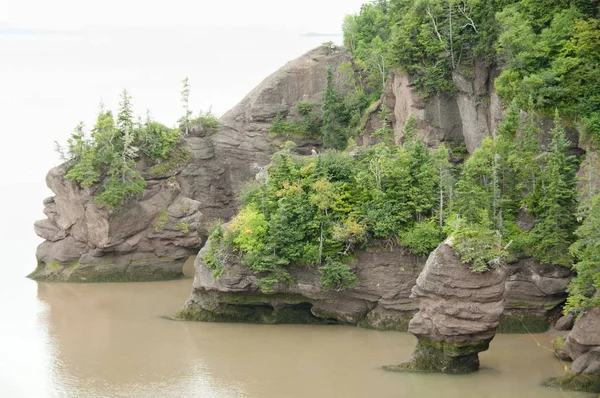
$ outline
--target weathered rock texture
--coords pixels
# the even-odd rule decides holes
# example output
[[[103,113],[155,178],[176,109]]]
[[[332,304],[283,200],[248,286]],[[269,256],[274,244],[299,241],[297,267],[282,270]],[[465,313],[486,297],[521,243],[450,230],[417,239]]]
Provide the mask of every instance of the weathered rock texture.
[[[416,118],[421,137],[429,147],[436,147],[442,142],[464,143],[471,154],[481,143],[486,136],[494,136],[497,131],[497,126],[502,117],[502,109],[499,98],[493,87],[493,79],[497,76],[497,71],[486,66],[483,62],[475,61],[471,75],[467,76],[456,72],[453,77],[458,90],[456,94],[437,94],[425,99],[415,90],[411,79],[398,70],[392,72],[383,91],[382,102],[370,109],[365,120],[365,128],[366,132],[362,138],[362,145],[370,145],[375,141],[371,133],[380,128],[379,115],[382,106],[386,106],[393,113],[390,117],[397,144],[403,142],[403,131],[406,121],[411,114]]]
[[[574,361],[569,368],[566,375],[550,381],[548,385],[561,388],[580,391],[584,391],[600,393],[600,307],[594,307],[581,316],[577,321],[568,336],[562,350]]]
[[[291,120],[299,120],[297,105],[299,101],[311,103],[320,110],[321,98],[326,86],[328,67],[334,71],[334,83],[338,91],[345,92],[345,79],[336,71],[342,63],[352,62],[352,58],[346,50],[340,47],[333,49],[321,46],[290,62],[268,77],[254,89],[237,105],[220,118],[221,130],[213,138],[217,151],[217,156],[227,165],[232,187],[238,193],[243,183],[254,177],[256,170],[251,166],[268,164],[272,153],[277,149],[272,146],[268,134],[271,123],[278,115]],[[310,154],[313,147],[321,147],[321,142],[313,140],[296,140],[297,146],[295,150],[303,154]]]
[[[505,304],[505,286],[506,272],[503,268],[494,269],[484,273],[473,273],[467,265],[463,264],[451,246],[450,238],[431,253],[422,272],[419,276],[415,287],[413,287],[411,297],[418,302],[419,311],[410,322],[408,331],[416,336],[418,340],[417,346],[408,363],[389,369],[398,370],[455,373],[472,372],[479,368],[478,353],[487,349],[496,332]]]
[[[189,160],[159,175],[154,175],[143,159],[138,167],[149,184],[142,195],[126,203],[123,208],[112,213],[95,205],[92,199],[101,188],[99,184],[88,189],[81,189],[65,178],[65,166],[53,168],[47,176],[47,184],[56,196],[44,200],[46,219],[35,223],[35,232],[45,240],[37,250],[38,268],[30,276],[35,279],[81,282],[165,279],[182,276],[182,266],[188,256],[196,253],[207,233],[207,227],[216,219],[230,219],[236,211],[235,196],[244,182],[254,177],[258,168],[268,164],[270,156],[278,148],[272,145],[268,133],[271,122],[278,115],[294,119],[297,115],[296,104],[300,101],[310,102],[318,106],[325,88],[328,66],[335,70],[343,62],[348,62],[352,59],[345,50],[320,47],[290,62],[266,79],[231,110],[220,119],[221,130],[209,138],[200,126],[195,126],[181,144],[192,153]],[[320,141],[298,141],[297,151],[309,153],[313,147],[320,146]],[[341,77],[335,73],[336,83],[342,88]]]
[[[202,257],[211,248],[208,242],[195,259],[196,275],[193,286],[193,291],[180,314],[182,318],[201,321],[280,322],[274,318],[261,315],[266,312],[272,314],[283,308],[290,308],[300,304],[309,316],[296,319],[286,318],[286,322],[298,323],[313,322],[315,317],[382,330],[408,331],[408,322],[419,306],[410,294],[425,260],[404,254],[399,248],[392,251],[381,249],[359,252],[353,268],[361,281],[357,288],[339,292],[334,291],[324,292],[320,286],[318,271],[314,268],[293,268],[291,272],[297,282],[289,285],[279,284],[271,295],[262,293],[256,283],[259,277],[239,262],[237,256],[230,254],[222,276],[215,278],[211,270],[204,265]],[[548,316],[565,298],[564,287],[560,290],[560,283],[568,283],[568,277],[552,277],[564,269],[542,266],[529,260],[523,260],[523,263],[511,264],[506,271],[513,274],[505,281],[508,300],[513,306],[502,315],[499,331],[525,333],[526,329],[536,333],[548,330]],[[461,266],[461,270],[466,272],[468,266]]]
[[[65,178],[65,166],[58,166],[47,174],[47,183],[56,196],[44,200],[46,219],[35,223],[35,232],[46,240],[37,249],[38,268],[30,275],[35,279],[79,282],[98,281],[156,280],[180,277],[183,264],[201,243],[200,235],[202,216],[199,201],[186,196],[182,187],[185,181],[179,176],[162,179],[149,179],[145,191],[136,201],[132,201],[118,211],[111,212],[96,205],[92,199],[101,187],[97,185],[88,189],[81,189]]]
[[[307,323],[330,322],[354,324],[381,329],[406,330],[408,322],[417,309],[413,300],[408,297],[425,260],[396,250],[376,249],[360,251],[356,254],[356,263],[351,266],[359,278],[359,285],[355,288],[342,291],[322,291],[319,272],[314,267],[299,267],[289,270],[294,278],[294,283],[276,285],[270,294],[262,293],[256,283],[259,277],[239,262],[238,256],[230,255],[221,277],[214,278],[211,270],[203,264],[202,257],[209,250],[208,243],[200,252],[196,261],[196,274],[193,285],[193,292],[178,316],[184,319],[214,321],[228,321],[262,323]],[[299,316],[289,317],[289,312],[294,312]]]
[[[534,333],[543,332],[549,329],[549,316],[555,313],[565,300],[567,296],[566,289],[572,276],[570,270],[566,267],[547,265],[541,265],[531,258],[526,258],[507,265],[506,295],[508,300],[498,330],[500,332],[526,333],[528,331]]]

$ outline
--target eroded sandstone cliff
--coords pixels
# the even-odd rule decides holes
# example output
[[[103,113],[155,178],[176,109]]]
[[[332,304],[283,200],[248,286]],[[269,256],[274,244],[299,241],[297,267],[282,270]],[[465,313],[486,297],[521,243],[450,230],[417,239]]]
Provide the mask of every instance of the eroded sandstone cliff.
[[[424,263],[424,259],[403,253],[400,249],[388,250],[382,247],[359,251],[356,255],[356,261],[352,267],[359,280],[357,288],[340,291],[325,291],[321,286],[319,273],[315,267],[296,267],[290,270],[294,283],[277,283],[269,293],[263,293],[257,284],[259,276],[240,263],[240,259],[233,253],[227,255],[222,274],[218,277],[213,277],[213,271],[204,264],[203,257],[210,249],[209,242],[200,252],[195,262],[196,270],[192,292],[182,311],[177,315],[181,319],[207,321],[263,323],[315,323],[328,322],[353,324],[385,330],[406,330],[409,321],[417,308],[415,302],[409,298],[411,290]]]
[[[335,71],[341,63],[352,60],[343,48],[333,49],[323,46],[310,51],[285,65],[266,79],[220,119],[221,128],[216,134],[208,136],[199,125],[192,128],[189,135],[183,137],[181,145],[190,154],[189,159],[157,174],[141,160],[138,166],[147,183],[144,193],[113,212],[97,206],[93,199],[102,187],[102,182],[84,190],[65,177],[66,165],[59,166],[49,171],[46,182],[55,195],[44,200],[46,219],[35,223],[35,232],[45,240],[37,250],[38,267],[30,276],[35,279],[79,282],[145,280],[169,279],[182,276],[182,266],[188,257],[197,253],[210,225],[216,220],[231,218],[236,210],[235,196],[246,181],[253,178],[259,168],[268,164],[271,154],[280,148],[270,144],[274,141],[268,137],[269,126],[276,116],[295,118],[297,114],[296,103],[303,101],[319,105],[326,83],[328,67]],[[318,140],[298,140],[297,151],[307,153],[322,144]],[[339,86],[343,88],[339,72],[333,76]]]

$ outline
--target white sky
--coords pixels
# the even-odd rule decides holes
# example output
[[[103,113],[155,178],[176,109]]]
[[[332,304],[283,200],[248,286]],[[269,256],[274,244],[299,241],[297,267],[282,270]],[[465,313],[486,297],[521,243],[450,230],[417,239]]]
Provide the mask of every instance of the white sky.
[[[127,88],[132,96],[135,110],[142,115],[149,107],[155,119],[172,126],[181,114],[180,81],[189,76],[191,87],[190,104],[194,112],[212,106],[215,113],[222,114],[238,102],[263,79],[286,63],[325,41],[341,42],[341,36],[305,37],[300,34],[312,32],[340,34],[344,15],[358,11],[364,0],[254,0],[206,1],[160,0],[0,0],[0,149],[0,205],[3,215],[0,225],[0,249],[5,255],[5,265],[21,276],[33,268],[35,247],[41,240],[33,234],[32,221],[43,218],[41,201],[52,193],[45,187],[45,176],[49,168],[60,163],[54,148],[54,141],[64,143],[77,123],[82,120],[87,126],[92,125],[101,100],[115,110],[121,89]]]
[[[333,32],[338,31],[345,14],[358,11],[364,0],[303,0],[299,1],[271,0],[231,0],[227,1],[185,0],[145,0],[104,0],[100,1],[76,0],[2,0],[0,12],[0,25],[25,28],[48,29],[78,29],[88,25],[145,26],[170,26],[177,25],[192,26],[215,25],[227,27],[237,27],[247,25],[280,25],[291,29],[304,28],[312,30]]]

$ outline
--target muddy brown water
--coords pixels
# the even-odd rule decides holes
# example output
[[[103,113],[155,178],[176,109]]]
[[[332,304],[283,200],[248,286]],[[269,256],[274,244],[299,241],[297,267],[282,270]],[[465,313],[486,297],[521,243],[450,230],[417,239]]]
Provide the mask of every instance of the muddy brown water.
[[[380,369],[381,365],[396,364],[408,358],[415,343],[414,337],[407,333],[371,331],[349,326],[260,325],[195,323],[173,321],[163,317],[177,311],[190,293],[191,279],[166,282],[128,284],[57,284],[37,283],[21,277],[0,285],[0,312],[2,316],[0,347],[0,397],[326,397],[478,397],[586,397],[590,395],[554,391],[538,386],[546,378],[563,374],[562,364],[527,335],[498,335],[489,350],[481,355],[482,370],[476,374],[461,376],[389,373]],[[550,336],[535,335],[543,344],[550,345]]]

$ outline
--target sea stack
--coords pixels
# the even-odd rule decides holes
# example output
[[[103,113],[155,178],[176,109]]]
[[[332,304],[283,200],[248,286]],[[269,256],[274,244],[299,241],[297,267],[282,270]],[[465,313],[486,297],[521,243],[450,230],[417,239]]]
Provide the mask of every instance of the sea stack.
[[[412,290],[411,297],[418,302],[419,311],[410,322],[408,331],[416,336],[418,340],[417,346],[408,362],[395,366],[386,367],[387,370],[453,373],[466,373],[478,370],[479,366],[478,352],[487,350],[494,336],[505,306],[505,286],[506,272],[504,268],[500,267],[481,273],[472,272],[468,264],[463,264],[452,247],[452,238],[449,238],[430,254],[425,266]]]

